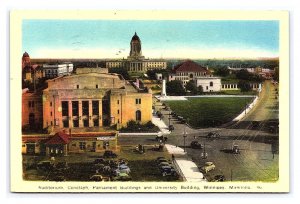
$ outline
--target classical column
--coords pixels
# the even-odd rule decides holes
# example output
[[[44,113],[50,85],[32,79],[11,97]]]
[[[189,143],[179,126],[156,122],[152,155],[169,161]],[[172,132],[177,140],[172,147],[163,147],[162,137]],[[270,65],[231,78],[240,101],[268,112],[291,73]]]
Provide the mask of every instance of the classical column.
[[[92,114],[93,116],[92,109],[93,111],[92,106],[92,100],[89,100],[89,108],[88,106],[89,110],[89,114],[88,118],[89,122],[89,127],[93,127],[93,123]]]
[[[82,100],[78,100],[78,105],[79,103],[78,107],[79,117],[79,127],[83,127],[82,112]]]

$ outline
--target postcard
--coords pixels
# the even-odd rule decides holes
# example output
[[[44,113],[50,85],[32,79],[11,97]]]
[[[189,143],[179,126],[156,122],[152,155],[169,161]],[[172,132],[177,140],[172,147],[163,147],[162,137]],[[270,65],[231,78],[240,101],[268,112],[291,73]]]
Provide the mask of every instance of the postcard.
[[[71,192],[94,193],[129,192],[133,193],[150,192],[188,193],[217,192],[289,192],[289,17],[286,11],[137,11],[73,11],[13,10],[10,14],[10,69],[11,89],[10,130],[11,192]]]

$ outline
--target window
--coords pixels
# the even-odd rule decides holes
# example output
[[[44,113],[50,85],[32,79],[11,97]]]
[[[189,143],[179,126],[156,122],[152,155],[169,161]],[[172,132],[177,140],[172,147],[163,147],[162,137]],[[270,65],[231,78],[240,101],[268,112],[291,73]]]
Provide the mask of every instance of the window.
[[[34,101],[32,101],[31,104],[32,107],[34,107]]]
[[[136,104],[141,104],[141,99],[139,98],[140,99],[136,99]]]
[[[80,150],[85,150],[86,148],[86,142],[79,142],[79,146]]]
[[[50,113],[50,116],[52,116],[52,110]]]
[[[119,100],[117,100],[117,104],[119,104]]]
[[[98,89],[98,84],[96,84],[96,89]]]
[[[68,116],[69,115],[68,102],[69,101],[63,101],[61,102],[62,104],[62,116]]]
[[[52,107],[52,102],[50,102],[50,107]]]
[[[213,82],[210,82],[210,86],[212,87],[213,86]]]
[[[63,126],[64,128],[68,128],[69,126],[69,120],[63,120]]]
[[[77,89],[79,89],[79,85],[77,85]]]
[[[142,111],[138,110],[136,112],[136,121],[141,121],[141,112]]]
[[[119,114],[119,110],[117,110],[117,114]]]

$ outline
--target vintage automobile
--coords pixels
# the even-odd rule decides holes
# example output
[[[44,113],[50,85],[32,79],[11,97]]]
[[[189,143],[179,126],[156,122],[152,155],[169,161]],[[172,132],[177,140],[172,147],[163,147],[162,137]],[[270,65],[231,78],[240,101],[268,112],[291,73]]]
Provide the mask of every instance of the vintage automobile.
[[[103,181],[103,176],[99,174],[94,174],[96,175],[91,176],[89,180],[92,181],[99,181],[97,182],[102,181]]]
[[[175,169],[171,166],[165,166],[161,168],[161,170],[162,176],[176,176],[178,175]]]
[[[214,175],[214,180],[212,181],[218,182],[222,182],[226,180],[224,175],[216,175],[215,177]]]
[[[110,150],[106,150],[103,155],[104,158],[116,158],[117,156],[117,154],[116,154]]]
[[[208,173],[210,171],[215,169],[215,164],[214,166],[213,162],[207,162],[206,161],[205,166],[202,167],[201,170],[206,173]]]
[[[220,137],[219,133],[213,132],[209,132],[207,136],[205,137],[211,139],[216,139]]]
[[[115,177],[111,180],[116,181],[129,181],[133,179],[127,174],[125,173],[119,173],[118,176]]]
[[[202,144],[201,144],[197,141],[192,141],[190,145],[192,149],[201,149],[205,146]]]

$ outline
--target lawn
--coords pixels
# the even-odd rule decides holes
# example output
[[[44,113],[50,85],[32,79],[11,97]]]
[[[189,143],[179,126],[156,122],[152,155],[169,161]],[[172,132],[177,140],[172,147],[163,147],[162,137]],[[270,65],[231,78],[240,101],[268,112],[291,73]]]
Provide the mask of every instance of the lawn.
[[[231,121],[233,119],[243,111],[245,107],[245,105],[250,103],[254,99],[251,97],[220,97],[216,98],[190,98],[185,101],[170,101],[164,102],[169,106],[173,112],[187,120],[190,125],[195,128],[210,127],[215,127]]]

